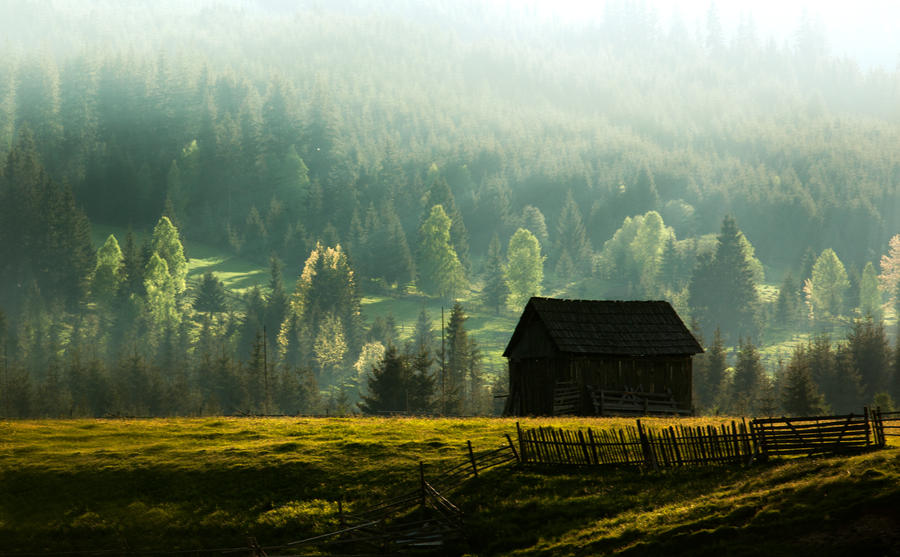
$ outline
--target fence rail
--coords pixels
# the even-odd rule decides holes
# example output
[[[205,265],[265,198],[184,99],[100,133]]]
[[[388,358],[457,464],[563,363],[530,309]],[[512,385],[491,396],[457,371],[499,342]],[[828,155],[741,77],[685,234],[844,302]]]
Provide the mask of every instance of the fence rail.
[[[402,547],[437,548],[463,535],[463,513],[446,495],[459,487],[467,480],[488,469],[520,459],[512,439],[507,435],[505,445],[495,449],[475,452],[469,440],[465,446],[466,459],[427,480],[424,463],[419,464],[419,487],[391,498],[374,507],[356,510],[351,513],[344,511],[342,502],[338,503],[340,529],[290,544],[292,546],[311,545],[324,547],[349,544],[364,546],[379,552],[398,549]]]
[[[629,465],[658,467],[666,467],[749,462],[755,455],[751,434],[745,422],[732,422],[730,427],[723,424],[720,428],[709,426],[682,426],[657,429],[645,428],[638,419],[635,426],[616,431],[602,430],[570,431],[549,427],[526,430],[517,424],[517,430],[523,462],[547,464],[592,465]]]
[[[884,435],[885,437],[896,436],[900,436],[900,411],[882,412],[879,409],[878,413],[883,425]]]
[[[572,431],[550,427],[523,429],[517,422],[517,432],[522,463],[559,464],[582,466],[603,465],[622,465],[661,468],[704,465],[745,464],[772,456],[828,454],[857,452],[885,446],[885,435],[900,435],[886,432],[885,420],[897,420],[887,427],[900,429],[900,412],[893,413],[887,418],[877,409],[871,412],[866,408],[862,414],[789,418],[770,418],[735,421],[717,426],[672,426],[654,429],[644,427],[639,418],[634,426],[613,431],[592,429]]]

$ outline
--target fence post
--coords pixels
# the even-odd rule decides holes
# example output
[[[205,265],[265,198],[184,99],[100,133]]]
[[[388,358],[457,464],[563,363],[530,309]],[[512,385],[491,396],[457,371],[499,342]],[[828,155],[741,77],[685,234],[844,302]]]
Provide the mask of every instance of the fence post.
[[[505,434],[505,436],[516,460],[520,461],[519,453],[516,450],[515,446],[510,437],[509,434]]]
[[[474,476],[478,477],[477,467],[473,451],[472,445],[470,440],[467,440],[468,451],[469,455],[472,465]]]
[[[421,460],[419,463],[420,481],[420,497],[421,507],[424,509],[426,506],[426,484],[424,474],[424,464]]]
[[[875,435],[875,442],[877,447],[882,448],[886,445],[884,434],[882,416],[880,406],[877,406],[873,412],[873,431]]]
[[[527,455],[525,450],[523,436],[519,421],[517,421],[516,424],[517,434],[519,445],[519,452],[521,456],[521,462],[527,462]]]
[[[865,427],[866,435],[866,443],[867,447],[871,443],[870,438],[870,428],[869,409],[866,405],[864,408],[864,416],[866,428]]]
[[[262,548],[257,541],[255,537],[248,537],[248,548],[251,552],[251,557],[267,557],[266,552]]]
[[[658,471],[656,460],[649,442],[647,438],[642,425],[640,419],[636,419],[637,429],[644,459],[644,466],[651,466]]]

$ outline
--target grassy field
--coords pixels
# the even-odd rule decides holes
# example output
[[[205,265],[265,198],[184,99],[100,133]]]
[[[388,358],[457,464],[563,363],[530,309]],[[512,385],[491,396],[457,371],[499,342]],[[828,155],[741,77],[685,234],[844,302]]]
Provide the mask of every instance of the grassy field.
[[[276,545],[337,529],[336,501],[341,497],[349,508],[363,508],[417,485],[417,462],[425,462],[426,474],[462,461],[466,439],[478,450],[499,446],[516,425],[507,419],[249,418],[198,419],[31,421],[3,422],[0,431],[0,554],[101,550],[162,551],[245,546],[247,536],[255,536],[262,545]],[[860,456],[793,460],[748,467],[691,469],[649,473],[628,469],[559,471],[510,467],[493,469],[470,481],[454,498],[466,514],[469,545],[453,550],[479,555],[715,555],[845,555],[852,547],[879,555],[896,554],[900,545],[900,450],[896,447]],[[522,420],[525,427],[548,424],[569,427],[613,428],[634,423],[628,419]],[[650,427],[666,420],[647,420]]]

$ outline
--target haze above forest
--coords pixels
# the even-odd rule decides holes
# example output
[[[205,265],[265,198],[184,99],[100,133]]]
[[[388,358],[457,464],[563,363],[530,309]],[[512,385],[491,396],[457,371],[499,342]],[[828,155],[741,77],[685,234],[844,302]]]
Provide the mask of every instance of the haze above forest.
[[[668,5],[629,1],[581,2],[367,1],[86,2],[59,0],[0,4],[0,283],[0,309],[7,317],[6,342],[21,374],[47,389],[48,355],[80,363],[79,343],[89,348],[123,402],[129,381],[118,374],[129,365],[175,391],[180,378],[166,374],[176,354],[197,397],[230,412],[265,399],[247,386],[264,330],[275,367],[295,391],[310,376],[323,385],[343,385],[355,366],[380,361],[366,345],[398,343],[383,315],[362,315],[362,295],[424,306],[463,300],[471,314],[512,320],[529,296],[668,299],[708,342],[719,327],[730,344],[749,338],[772,345],[803,331],[846,329],[854,319],[892,317],[900,264],[900,212],[900,86],[897,9],[869,10],[870,4],[722,3],[689,2],[679,14]],[[272,283],[220,304],[218,278],[188,281],[183,240],[266,267],[275,255],[296,284],[281,284],[279,261],[272,262]],[[213,396],[200,370],[216,352],[237,391]],[[475,376],[480,352],[468,347],[458,354],[458,372]],[[90,226],[118,231],[100,249]],[[415,342],[430,338],[430,317],[423,315]],[[140,247],[128,229],[154,236]],[[423,378],[435,365],[422,358]]]

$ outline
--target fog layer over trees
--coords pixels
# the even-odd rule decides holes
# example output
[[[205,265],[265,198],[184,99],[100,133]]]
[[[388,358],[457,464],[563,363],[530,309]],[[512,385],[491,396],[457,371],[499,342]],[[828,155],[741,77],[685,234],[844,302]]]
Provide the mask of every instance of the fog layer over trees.
[[[748,16],[726,30],[714,5],[696,20],[661,13],[643,2],[607,2],[600,19],[576,22],[547,18],[511,5],[469,2],[359,2],[232,2],[206,3],[156,2],[137,7],[116,2],[5,3],[0,8],[0,179],[0,296],[4,415],[70,415],[330,411],[355,409],[361,388],[367,411],[489,412],[491,406],[480,346],[466,331],[466,314],[516,314],[531,294],[599,298],[669,299],[709,347],[734,348],[728,358],[711,349],[699,365],[698,399],[703,407],[758,412],[821,406],[836,409],[898,392],[897,364],[881,319],[894,323],[900,263],[900,75],[891,69],[861,69],[856,61],[831,54],[825,30],[813,14],[803,14],[789,36],[771,38]],[[368,292],[399,299],[456,301],[450,347],[435,341],[430,315],[423,314],[413,336],[401,339],[390,315],[363,315],[361,299]],[[268,285],[233,294],[212,274],[188,281],[192,241],[270,268]],[[798,336],[780,367],[765,368],[756,350]],[[865,360],[859,342],[883,351],[884,362]],[[92,224],[124,231],[92,241]]]

